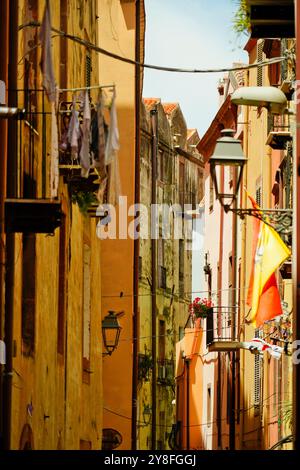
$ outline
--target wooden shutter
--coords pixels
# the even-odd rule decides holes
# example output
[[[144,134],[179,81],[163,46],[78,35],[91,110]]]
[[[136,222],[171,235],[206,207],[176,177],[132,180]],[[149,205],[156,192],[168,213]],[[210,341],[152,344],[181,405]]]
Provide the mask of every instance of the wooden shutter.
[[[260,356],[259,354],[255,354],[254,373],[254,412],[256,416],[260,413],[261,395],[261,361]],[[255,337],[258,338],[259,336],[259,329],[255,329]]]

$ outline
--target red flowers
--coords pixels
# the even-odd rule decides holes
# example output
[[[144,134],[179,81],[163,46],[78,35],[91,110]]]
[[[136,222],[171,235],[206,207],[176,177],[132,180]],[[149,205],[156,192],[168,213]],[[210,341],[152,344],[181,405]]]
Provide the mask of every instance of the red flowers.
[[[200,299],[202,298],[196,297],[193,302],[189,304],[189,309],[190,315],[196,318],[202,317],[206,318],[213,306],[213,304],[211,300],[206,298]]]

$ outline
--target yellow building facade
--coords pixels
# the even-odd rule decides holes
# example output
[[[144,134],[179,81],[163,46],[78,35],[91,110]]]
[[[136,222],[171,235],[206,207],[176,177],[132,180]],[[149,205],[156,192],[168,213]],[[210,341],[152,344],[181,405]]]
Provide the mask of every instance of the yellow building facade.
[[[14,161],[16,172],[12,173],[12,163],[8,161],[6,201],[13,200],[6,219],[16,223],[16,207],[21,199],[30,205],[23,211],[29,222],[23,230],[13,230],[6,234],[7,267],[10,277],[6,276],[4,313],[1,323],[7,350],[7,362],[2,376],[3,396],[2,418],[5,447],[14,449],[101,449],[102,433],[102,348],[101,325],[101,268],[100,241],[96,235],[96,219],[89,216],[76,198],[76,192],[82,183],[80,178],[75,192],[73,165],[63,165],[66,155],[59,154],[59,182],[57,198],[50,197],[51,138],[51,106],[42,88],[42,76],[40,68],[41,48],[38,44],[39,27],[27,26],[33,22],[41,23],[46,1],[21,1],[8,3],[8,19],[11,29],[15,25],[19,30],[15,37],[18,50],[10,50],[10,58],[17,66],[9,71],[7,88],[17,89],[14,101],[17,106],[26,110],[25,119],[14,126],[8,122],[8,139],[14,136],[18,144],[13,152],[9,151],[9,159]],[[95,53],[80,45],[54,34],[52,48],[55,80],[59,88],[76,88],[99,84],[98,64]],[[56,0],[50,2],[53,28],[81,37],[96,44],[98,35],[96,1]],[[59,94],[56,117],[60,139],[63,129],[63,104],[72,102],[72,91]],[[96,188],[88,178],[82,191],[92,193]],[[57,220],[49,235],[44,225],[54,216]],[[31,218],[37,207],[38,215],[36,220]],[[96,92],[91,91],[91,101],[96,99]],[[42,209],[38,207],[42,200],[45,204]],[[9,101],[13,97],[9,91]],[[35,234],[32,225],[36,224]]]
[[[196,130],[188,130],[184,117],[178,103],[162,103],[160,99],[152,98],[145,98],[142,103],[141,122],[141,171],[140,200],[144,207],[141,239],[140,243],[139,296],[139,314],[138,395],[138,405],[137,440],[139,449],[155,449],[159,450],[174,448],[174,436],[176,407],[175,374],[176,344],[184,334],[184,328],[189,318],[189,306],[192,296],[192,246],[193,212],[198,214],[198,205],[202,198],[203,170],[202,158],[195,148],[200,139]],[[157,217],[149,210],[157,203]],[[156,135],[156,144],[153,143]]]

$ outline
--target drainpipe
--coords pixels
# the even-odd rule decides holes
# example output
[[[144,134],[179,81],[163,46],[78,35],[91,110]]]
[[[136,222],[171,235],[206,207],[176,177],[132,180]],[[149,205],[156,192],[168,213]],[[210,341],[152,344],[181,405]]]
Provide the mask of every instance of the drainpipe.
[[[11,416],[12,394],[13,354],[13,329],[14,297],[14,288],[15,238],[15,234],[11,233],[6,235],[6,262],[5,285],[5,311],[4,334],[4,339],[6,346],[6,363],[4,371],[3,384],[3,448],[9,450],[11,447]],[[17,90],[17,57],[18,35],[18,0],[9,0],[9,61],[8,66],[9,90]],[[9,157],[7,160],[7,198],[17,197],[17,141],[16,137],[17,125],[17,121],[10,119],[8,127],[8,140],[7,153]],[[17,107],[17,97],[15,91],[9,91],[8,96],[8,106]]]
[[[4,220],[4,200],[6,196],[6,181],[7,149],[7,120],[1,118],[0,123],[0,140],[1,144],[0,149],[0,235],[1,239],[0,246],[0,339],[4,340],[4,292],[5,260],[5,243]],[[1,17],[0,42],[2,49],[0,59],[0,80],[4,81],[5,84],[8,85],[8,42],[9,26],[8,22],[9,16],[9,0],[4,0],[0,2],[0,19]],[[0,409],[0,448],[2,448],[3,430],[3,410]],[[3,383],[2,374],[1,374],[0,389],[0,403],[3,403],[3,392],[2,387]],[[4,369],[4,367],[0,365],[1,373]]]
[[[186,395],[187,396],[186,405],[186,450],[190,450],[190,358],[185,358],[186,370],[186,378],[187,376],[186,383]]]
[[[140,240],[138,236],[134,241],[134,258],[133,281],[133,292],[134,296],[133,303],[133,360],[132,383],[132,410],[131,433],[131,449],[136,451],[137,445],[137,403],[138,373],[138,344],[139,322],[139,304],[138,300],[139,284],[139,258]],[[141,88],[141,79],[140,79],[142,71],[138,65],[136,65],[135,70],[135,192],[134,199],[136,204],[140,204],[140,110]],[[140,62],[140,0],[137,0],[135,6],[136,23],[135,52],[136,61]]]
[[[218,304],[222,306],[222,283],[223,261],[223,254],[224,232],[224,210],[220,206],[220,219],[219,242],[219,252],[217,280],[218,292]],[[217,401],[216,405],[217,409],[217,431],[218,447],[222,450],[222,400],[221,391],[222,375],[223,373],[221,365],[222,353],[218,353],[218,357],[217,359],[218,363],[217,367],[218,371],[218,380]],[[218,331],[220,331],[222,338],[223,324],[222,311],[221,309],[217,319],[218,327]],[[220,191],[224,193],[224,167],[221,167],[220,172]],[[209,292],[209,298],[211,298],[211,292]]]
[[[237,284],[237,214],[232,212],[232,295],[231,304],[233,308],[232,310],[233,312],[231,318],[232,322],[231,326],[231,330],[232,340],[234,340],[236,336],[236,313],[235,315]],[[233,350],[230,354],[231,356],[231,393],[229,433],[229,450],[235,450],[235,386],[236,364],[236,354]],[[237,198],[233,203],[233,208],[236,209],[237,207]],[[236,172],[234,172],[234,186],[235,188],[236,180]]]
[[[298,336],[300,329],[300,206],[299,202],[300,194],[300,127],[299,129],[300,117],[299,88],[300,72],[300,63],[299,59],[300,53],[300,0],[295,0],[295,18],[296,40],[296,56],[298,60],[296,60],[296,97],[299,97],[296,101],[296,151],[294,155],[293,184],[294,189],[293,194],[294,217],[293,228],[293,270],[294,288],[293,303],[295,311],[295,315],[293,315],[293,340],[299,340]],[[300,447],[300,402],[299,398],[300,394],[300,365],[295,362],[293,368],[293,393],[294,439],[294,449],[299,451]]]
[[[157,332],[156,323],[156,283],[157,271],[156,266],[157,262],[156,255],[156,222],[155,215],[153,218],[151,210],[151,283],[152,305],[152,357],[153,361],[152,376],[152,450],[156,450],[156,407],[157,409],[156,398],[157,357],[156,344],[156,336]],[[151,202],[152,208],[155,207],[157,198],[156,193],[157,165],[158,135],[158,122],[157,109],[150,110],[152,137],[152,181]]]

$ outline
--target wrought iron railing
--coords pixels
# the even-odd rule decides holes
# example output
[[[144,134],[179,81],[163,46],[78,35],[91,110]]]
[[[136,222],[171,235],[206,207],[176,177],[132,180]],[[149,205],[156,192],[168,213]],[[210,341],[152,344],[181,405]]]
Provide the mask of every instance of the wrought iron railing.
[[[227,342],[237,341],[238,339],[236,323],[237,317],[237,308],[228,306],[215,306],[211,311],[206,318],[206,345],[208,346],[215,342],[221,341],[224,342],[229,341]]]
[[[158,364],[157,371],[157,380],[160,384],[165,385],[172,385],[174,384],[175,376],[174,378],[175,370],[175,365],[174,360],[170,359],[158,359],[157,364]]]

